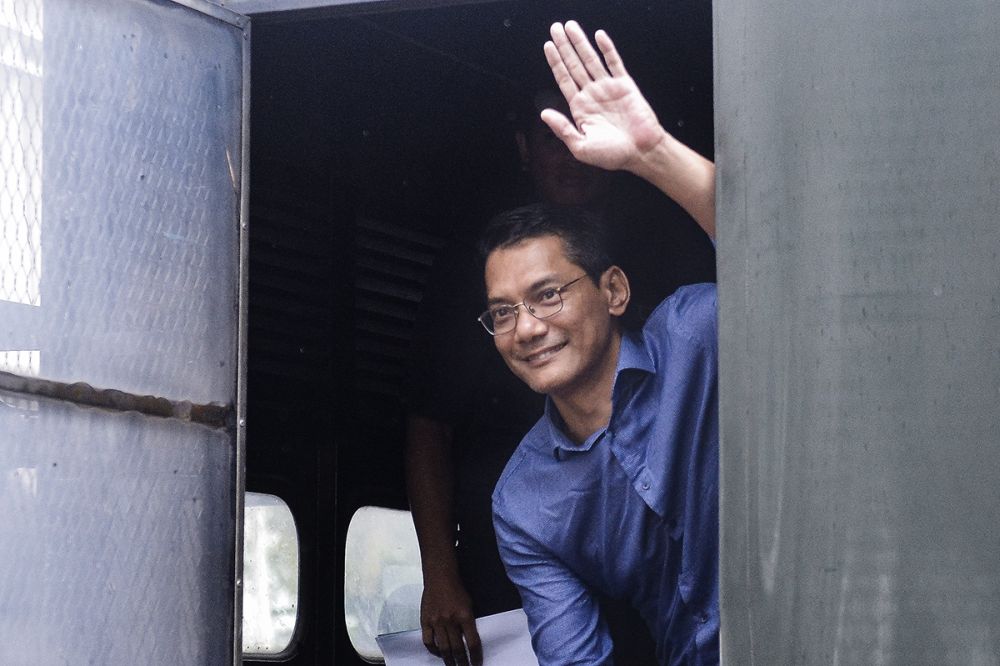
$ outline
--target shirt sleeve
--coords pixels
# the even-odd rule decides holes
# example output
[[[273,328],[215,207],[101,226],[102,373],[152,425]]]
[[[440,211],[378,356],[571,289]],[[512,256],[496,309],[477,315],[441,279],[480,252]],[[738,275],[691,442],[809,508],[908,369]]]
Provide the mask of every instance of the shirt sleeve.
[[[594,595],[572,571],[534,540],[502,517],[494,507],[494,524],[500,553],[509,577],[518,589],[528,621],[533,647],[540,666],[613,666],[613,645],[607,625],[601,615],[598,602]]]
[[[718,309],[716,284],[704,283],[682,287],[672,296],[661,303],[648,321],[645,329],[647,341],[655,347],[654,354],[659,355],[659,342],[672,335],[678,335],[694,341],[700,346],[711,349],[713,358],[717,347]]]

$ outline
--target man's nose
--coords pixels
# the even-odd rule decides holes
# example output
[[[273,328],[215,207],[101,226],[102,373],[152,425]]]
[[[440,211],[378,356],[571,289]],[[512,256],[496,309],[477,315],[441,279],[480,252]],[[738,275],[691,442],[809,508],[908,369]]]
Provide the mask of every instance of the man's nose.
[[[522,306],[522,311],[519,312],[515,323],[515,329],[514,333],[516,341],[521,342],[530,341],[546,332],[546,325],[544,321],[539,319],[534,316],[527,310],[527,306]]]

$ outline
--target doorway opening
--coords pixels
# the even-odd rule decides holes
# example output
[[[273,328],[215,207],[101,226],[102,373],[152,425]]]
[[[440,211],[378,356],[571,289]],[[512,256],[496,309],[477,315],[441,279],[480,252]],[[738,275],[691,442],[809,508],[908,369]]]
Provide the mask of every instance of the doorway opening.
[[[407,509],[403,471],[405,409],[401,398],[413,331],[435,259],[451,243],[501,209],[532,200],[531,186],[521,168],[514,133],[528,100],[551,80],[541,50],[551,22],[575,18],[589,33],[604,27],[616,42],[628,68],[669,132],[709,157],[713,153],[711,4],[695,0],[667,2],[543,2],[531,0],[466,4],[418,10],[375,11],[363,5],[330,17],[269,15],[254,19],[252,41],[247,490],[279,497],[291,510],[299,535],[298,619],[289,651],[269,657],[297,664],[362,663],[347,638],[343,605],[344,555],[349,519],[362,506]],[[665,214],[692,235],[695,227],[664,205]],[[650,236],[660,234],[660,220],[650,220]],[[633,182],[639,198],[651,195]]]

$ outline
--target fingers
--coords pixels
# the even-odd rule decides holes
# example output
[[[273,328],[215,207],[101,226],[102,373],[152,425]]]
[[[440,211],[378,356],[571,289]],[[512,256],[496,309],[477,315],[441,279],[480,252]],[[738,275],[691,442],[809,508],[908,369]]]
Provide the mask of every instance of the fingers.
[[[437,647],[434,637],[434,631],[431,625],[422,623],[422,641],[428,651],[436,656],[440,656],[440,652]]]
[[[546,58],[561,90],[567,98],[591,81],[600,80],[609,76],[619,76],[627,74],[623,62],[612,41],[605,31],[599,30],[595,35],[595,40],[604,57],[603,61],[591,44],[580,25],[575,21],[568,21],[564,24],[555,23],[551,26],[550,33],[552,38],[544,47]]]
[[[577,128],[564,114],[552,109],[546,109],[541,112],[541,119],[552,131],[555,135],[563,141],[572,152],[579,141],[581,141],[584,137]]]
[[[567,35],[564,25],[560,23],[554,23],[551,27],[550,32],[552,39],[561,60],[577,88],[582,88],[592,80],[590,75],[584,66],[575,48]]]
[[[598,30],[595,36],[595,40],[603,55],[606,63],[611,74],[617,77],[626,76],[627,74],[624,64],[613,42],[608,34],[603,30]]]
[[[472,666],[482,666],[483,660],[483,652],[482,645],[474,619],[464,621],[462,627]]]
[[[469,666],[468,660],[461,630],[457,625],[449,624],[447,628],[448,637],[450,645],[450,651],[452,659],[452,663],[456,666]]]
[[[427,624],[422,627],[422,641],[429,652],[442,659],[445,666],[470,666],[470,655],[472,666],[482,666],[482,644],[476,628],[474,619],[467,618],[456,622],[441,622],[433,625]]]
[[[567,101],[573,98],[578,91],[578,87],[565,66],[557,48],[553,42],[549,41],[544,44],[543,50],[556,82],[562,94]]]
[[[568,21],[563,28],[585,70],[591,79],[596,80],[608,77],[608,73],[603,63],[582,29],[576,21]]]
[[[432,654],[442,659],[445,666],[465,666],[465,652],[460,635],[452,631],[450,625],[443,623],[439,623],[435,625],[425,625],[422,629],[422,640],[427,650]],[[461,662],[455,657],[455,645],[461,646]],[[457,643],[454,637],[457,636]]]
[[[453,655],[452,644],[447,628],[443,625],[439,625],[431,631],[431,639],[429,643],[427,640],[427,632],[424,633],[424,643],[429,652],[440,658],[446,666],[456,666],[456,662]]]

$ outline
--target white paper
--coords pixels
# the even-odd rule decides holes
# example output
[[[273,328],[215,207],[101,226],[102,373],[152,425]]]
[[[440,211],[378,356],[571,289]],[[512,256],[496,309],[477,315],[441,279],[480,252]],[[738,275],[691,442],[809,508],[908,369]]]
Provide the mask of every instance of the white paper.
[[[539,666],[531,646],[526,616],[521,608],[477,619],[476,623],[483,647],[484,666]],[[442,666],[442,660],[429,653],[423,643],[420,629],[378,636],[376,640],[383,653],[387,666]]]

